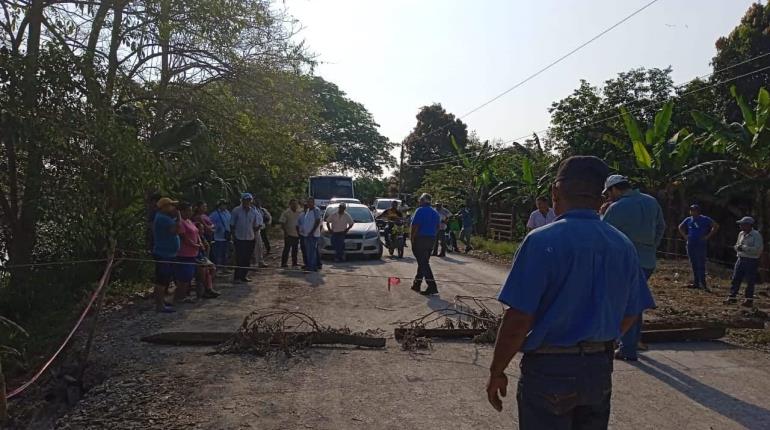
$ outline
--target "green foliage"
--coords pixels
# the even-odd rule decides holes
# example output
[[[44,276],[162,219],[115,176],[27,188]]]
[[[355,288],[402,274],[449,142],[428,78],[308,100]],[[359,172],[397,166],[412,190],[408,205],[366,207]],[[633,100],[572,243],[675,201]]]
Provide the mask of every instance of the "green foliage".
[[[377,197],[387,197],[389,183],[386,180],[373,176],[362,176],[354,179],[354,188],[356,196],[362,203],[371,205]]]
[[[516,242],[500,241],[491,240],[480,236],[473,236],[471,239],[471,243],[475,250],[484,251],[496,256],[507,259],[512,259],[520,244]]]

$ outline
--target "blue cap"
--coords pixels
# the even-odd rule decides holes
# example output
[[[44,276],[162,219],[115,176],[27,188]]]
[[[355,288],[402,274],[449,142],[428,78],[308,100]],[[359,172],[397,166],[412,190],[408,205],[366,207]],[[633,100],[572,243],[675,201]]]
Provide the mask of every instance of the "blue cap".
[[[697,204],[692,204],[691,206],[690,204],[690,209],[694,209],[699,210],[701,209],[699,205]]]
[[[247,193],[242,193],[241,198],[241,200],[253,200],[253,196],[251,193],[245,192]]]

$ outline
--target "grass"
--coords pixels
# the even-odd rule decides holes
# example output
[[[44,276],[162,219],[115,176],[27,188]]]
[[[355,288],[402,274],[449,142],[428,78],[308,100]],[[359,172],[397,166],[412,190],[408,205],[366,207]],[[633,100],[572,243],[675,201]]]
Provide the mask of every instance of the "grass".
[[[471,239],[472,246],[477,250],[481,251],[485,251],[496,256],[511,259],[518,248],[519,244],[518,242],[501,241],[496,241],[479,236],[473,236]]]

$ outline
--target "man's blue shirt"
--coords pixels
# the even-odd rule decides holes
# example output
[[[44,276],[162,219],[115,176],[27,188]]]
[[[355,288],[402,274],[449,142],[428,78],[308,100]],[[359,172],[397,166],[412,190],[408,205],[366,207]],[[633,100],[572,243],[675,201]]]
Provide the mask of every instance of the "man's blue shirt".
[[[154,241],[153,244],[153,254],[159,257],[168,258],[175,258],[180,246],[180,238],[178,234],[170,230],[176,224],[176,220],[161,212],[157,212],[154,219],[153,224]]]
[[[594,210],[573,210],[562,215],[553,223],[530,232],[516,253],[510,273],[498,296],[498,300],[510,307],[534,317],[533,326],[524,343],[522,351],[532,351],[542,346],[573,346],[582,341],[608,341],[619,338],[621,322],[624,317],[639,315],[642,310],[654,307],[654,302],[639,264],[638,254],[629,239],[615,228],[601,220]]]
[[[230,212],[227,210],[214,210],[209,216],[215,227],[214,236],[214,241],[226,241],[227,237],[226,233],[230,232],[231,216]]]
[[[609,223],[626,235],[635,246],[639,257],[641,267],[645,269],[654,269],[656,265],[656,257],[657,249],[664,235],[666,226],[661,208],[657,201],[654,197],[641,193],[637,190],[629,190],[609,207],[603,217],[604,221]]]
[[[468,228],[473,226],[473,215],[470,209],[466,207],[467,208],[463,208],[460,212],[460,216],[461,214],[463,228]]]
[[[418,230],[417,232],[418,236],[425,236],[434,237],[437,235],[441,218],[437,211],[429,205],[425,205],[418,208],[413,215],[411,223],[418,226]]]
[[[686,227],[688,234],[688,241],[694,243],[700,243],[705,242],[704,239],[705,235],[709,233],[713,224],[713,220],[707,216],[703,215],[699,215],[694,217],[692,216],[685,218],[680,225],[680,227]]]

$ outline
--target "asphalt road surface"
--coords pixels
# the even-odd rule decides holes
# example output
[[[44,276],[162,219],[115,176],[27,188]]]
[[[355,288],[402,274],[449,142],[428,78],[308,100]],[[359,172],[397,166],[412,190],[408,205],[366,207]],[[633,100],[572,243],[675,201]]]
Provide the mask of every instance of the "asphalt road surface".
[[[142,344],[138,337],[160,331],[236,330],[245,315],[255,309],[275,306],[303,311],[325,325],[362,330],[378,328],[391,335],[398,321],[407,321],[452,304],[455,296],[494,296],[508,269],[456,254],[431,260],[441,294],[425,298],[408,289],[417,266],[408,248],[404,259],[365,260],[326,265],[318,275],[267,269],[253,275],[254,282],[243,286],[220,282],[221,298],[183,306],[175,315],[157,315],[144,303],[141,310],[112,323],[101,340],[100,357],[112,357],[115,369],[102,384],[106,387],[119,387],[127,381],[138,381],[129,394],[114,389],[94,390],[56,427],[67,428],[336,429],[494,429],[517,428],[515,389],[518,371],[516,362],[509,367],[510,385],[502,414],[487,404],[484,389],[493,347],[465,342],[434,342],[432,351],[406,352],[391,337],[385,350],[367,350],[351,348],[314,348],[285,361],[230,355],[210,355],[211,347],[170,347]],[[718,342],[653,345],[637,364],[616,363],[610,428],[623,429],[699,429],[770,428],[770,362],[767,355]],[[401,284],[388,289],[387,277],[401,278]]]

